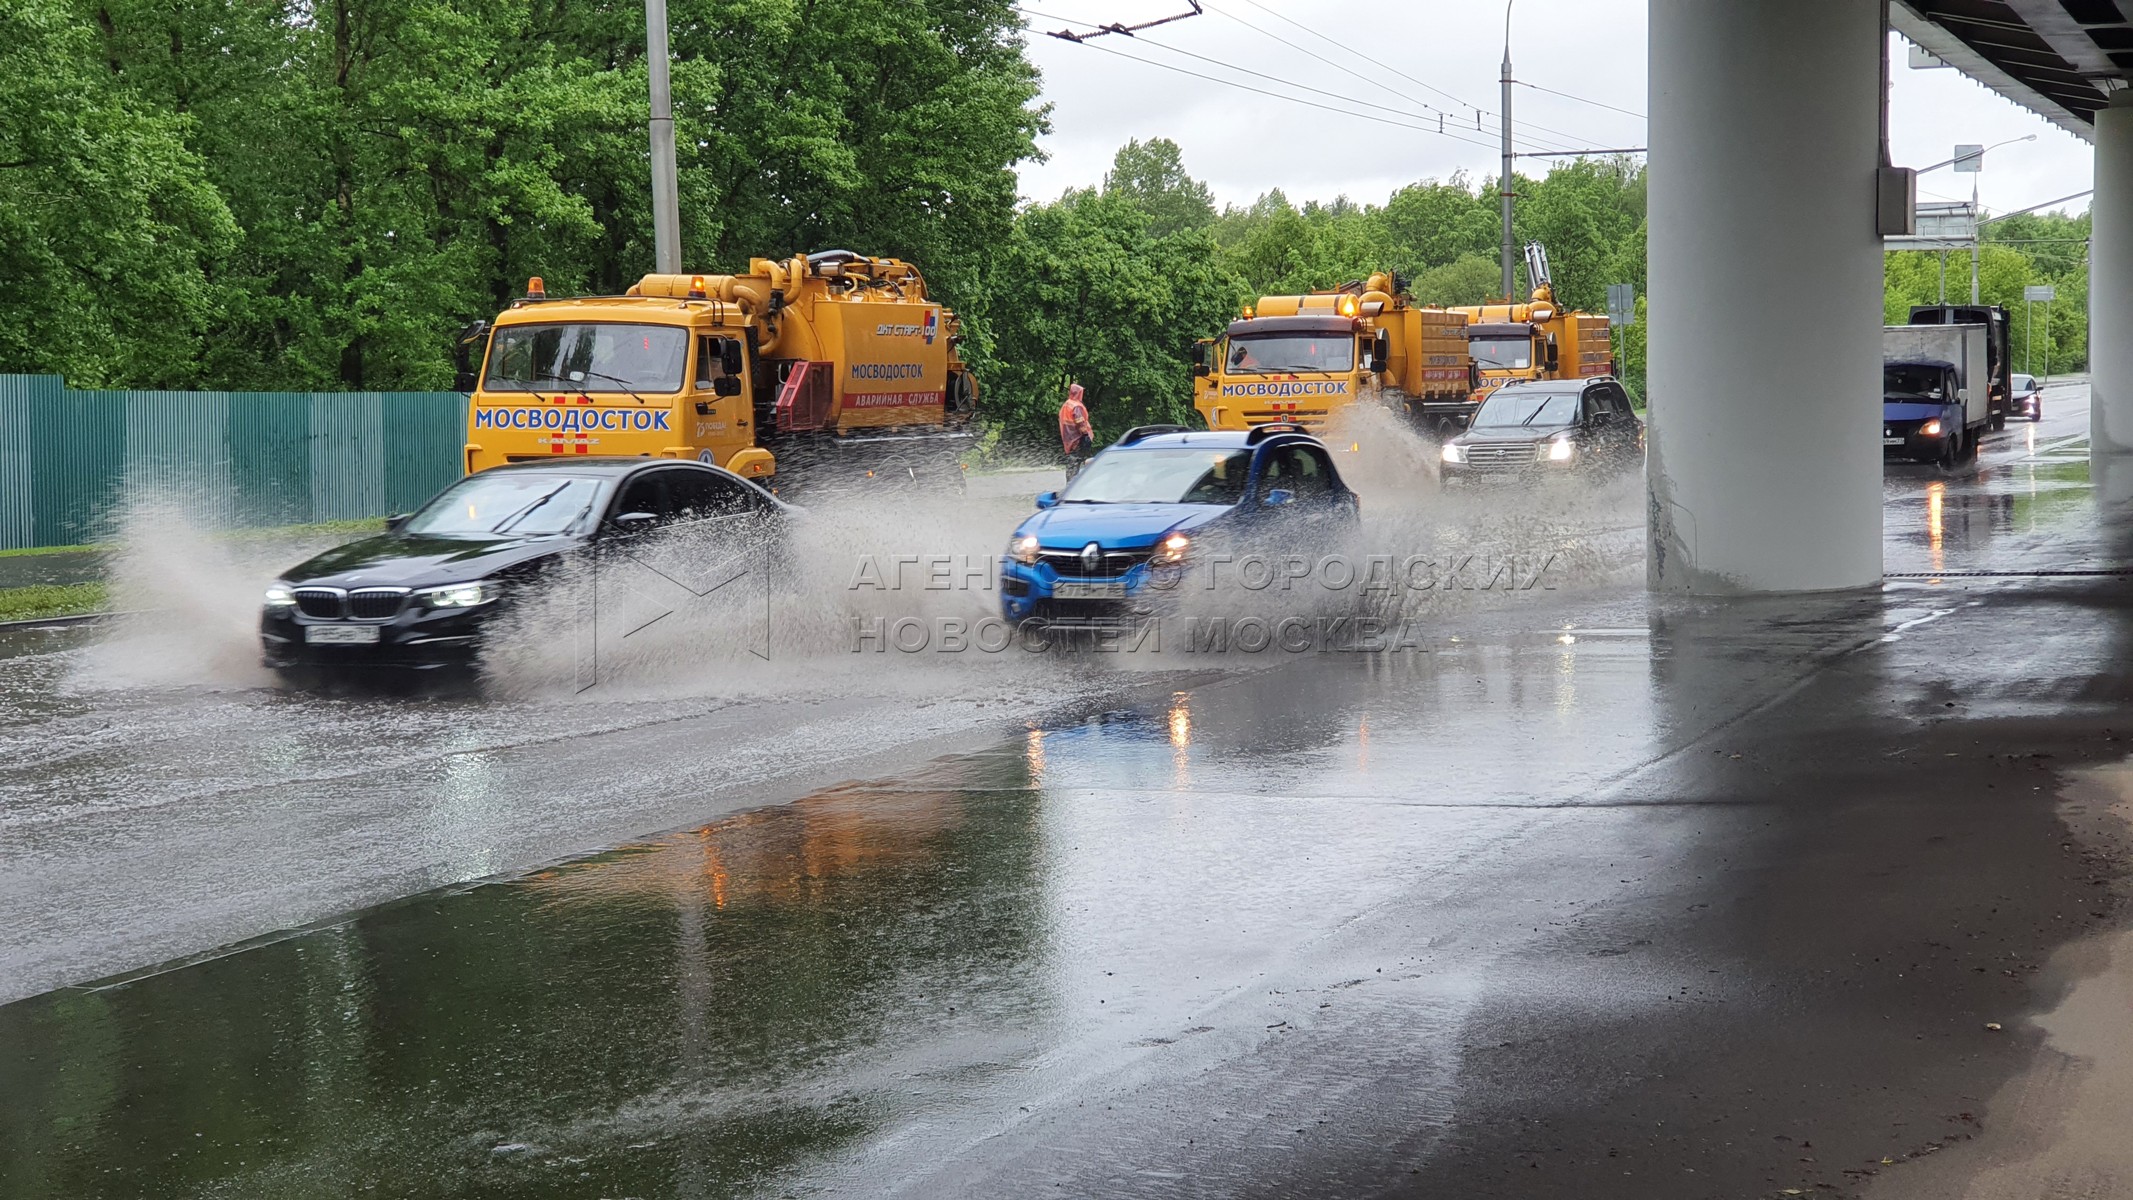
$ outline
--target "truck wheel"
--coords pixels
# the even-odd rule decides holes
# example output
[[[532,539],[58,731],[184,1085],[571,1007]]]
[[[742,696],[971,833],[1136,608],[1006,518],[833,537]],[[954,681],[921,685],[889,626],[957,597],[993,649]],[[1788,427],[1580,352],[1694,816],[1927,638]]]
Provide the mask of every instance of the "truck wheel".
[[[1961,449],[1962,433],[1959,431],[1943,442],[1941,452],[1935,463],[1944,470],[1954,470],[1962,460]]]

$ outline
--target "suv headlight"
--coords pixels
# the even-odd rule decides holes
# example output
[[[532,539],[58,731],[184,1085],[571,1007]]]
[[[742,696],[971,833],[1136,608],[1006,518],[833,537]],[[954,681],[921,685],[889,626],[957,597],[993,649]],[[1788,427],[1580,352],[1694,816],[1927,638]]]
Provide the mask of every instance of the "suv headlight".
[[[1557,438],[1551,442],[1547,456],[1550,461],[1562,462],[1571,460],[1575,453],[1575,445],[1569,438]]]
[[[1464,447],[1454,443],[1447,443],[1441,449],[1441,462],[1457,464],[1464,462]]]
[[[1010,547],[1010,555],[1014,561],[1023,565],[1034,565],[1038,562],[1039,540],[1036,535],[1023,535],[1012,540]]]
[[[1160,566],[1170,566],[1183,562],[1190,550],[1192,540],[1184,533],[1172,533],[1159,541],[1151,558],[1154,564]]]
[[[471,608],[497,599],[500,594],[499,586],[489,581],[476,581],[426,589],[416,592],[417,600],[426,607],[434,609]]]
[[[263,596],[263,606],[268,612],[285,613],[297,606],[293,590],[286,584],[277,582],[266,589]]]

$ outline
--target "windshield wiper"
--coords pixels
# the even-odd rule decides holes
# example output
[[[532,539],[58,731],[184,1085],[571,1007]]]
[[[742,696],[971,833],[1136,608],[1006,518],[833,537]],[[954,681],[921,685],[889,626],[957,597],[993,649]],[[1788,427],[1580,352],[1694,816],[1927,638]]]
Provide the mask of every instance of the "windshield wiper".
[[[579,376],[601,379],[617,385],[625,393],[642,405],[650,403],[642,396],[630,388],[627,381],[614,376],[588,369],[579,371]],[[581,382],[552,372],[543,372],[537,374],[535,379],[554,382],[573,383]]]
[[[491,529],[491,533],[502,534],[519,521],[530,515],[573,484],[576,480],[565,480],[549,491],[507,517]]]

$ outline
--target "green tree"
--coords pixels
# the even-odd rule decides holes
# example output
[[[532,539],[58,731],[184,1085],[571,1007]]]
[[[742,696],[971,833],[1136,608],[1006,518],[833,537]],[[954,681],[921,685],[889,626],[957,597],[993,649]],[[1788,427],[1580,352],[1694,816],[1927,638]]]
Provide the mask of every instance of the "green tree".
[[[60,0],[13,0],[0,10],[0,372],[60,372],[88,385],[183,384],[197,379],[194,363],[214,317],[210,271],[235,238],[235,227],[200,158],[185,142],[193,124],[182,112],[159,111],[139,101],[97,55],[95,29]]]
[[[980,367],[986,384],[987,412],[1009,442],[1044,446],[1068,382],[1081,382],[1101,441],[1139,423],[1192,421],[1190,351],[1192,341],[1220,328],[1247,294],[1243,283],[1222,268],[1208,232],[1189,229],[1157,237],[1147,214],[1123,194],[1079,190],[1022,212],[1000,256],[1001,275],[1016,281],[1014,303],[997,305],[992,315],[993,353]]]
[[[1185,172],[1179,147],[1169,139],[1157,138],[1144,143],[1134,138],[1117,151],[1111,170],[1104,176],[1103,191],[1132,201],[1149,216],[1151,235],[1162,238],[1184,230],[1205,228],[1216,219],[1211,189]]]

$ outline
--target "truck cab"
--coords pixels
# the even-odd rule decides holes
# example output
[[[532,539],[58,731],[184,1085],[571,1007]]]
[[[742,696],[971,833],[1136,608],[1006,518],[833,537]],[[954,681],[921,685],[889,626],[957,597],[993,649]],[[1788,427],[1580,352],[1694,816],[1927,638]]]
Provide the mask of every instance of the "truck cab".
[[[694,458],[751,478],[773,473],[774,458],[755,444],[750,397],[754,383],[744,330],[725,328],[716,313],[677,297],[639,295],[550,300],[536,278],[524,297],[499,316],[494,326],[469,332],[461,381],[472,393],[464,465],[469,473],[504,464],[577,455]]]
[[[1968,398],[1962,387],[1959,367],[1950,360],[1915,356],[1885,359],[1884,366],[1883,405],[1883,458],[1955,465],[1962,457],[1965,440],[1964,408]]]
[[[1465,342],[1465,317],[1454,311],[1411,303],[1404,280],[1389,271],[1329,291],[1300,295],[1262,297],[1219,337],[1194,344],[1195,405],[1211,429],[1243,430],[1275,421],[1300,423],[1317,432],[1344,406],[1366,398],[1415,420],[1430,403],[1462,400],[1471,385]]]

